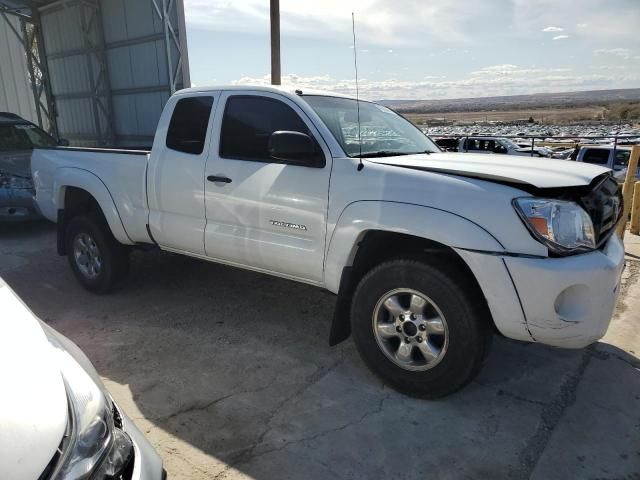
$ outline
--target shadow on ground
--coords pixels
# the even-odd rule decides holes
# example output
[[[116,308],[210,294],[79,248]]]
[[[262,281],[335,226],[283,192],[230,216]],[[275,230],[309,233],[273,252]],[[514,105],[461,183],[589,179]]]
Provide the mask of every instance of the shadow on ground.
[[[640,361],[616,346],[600,344],[584,350],[563,350],[495,338],[493,349],[480,376],[462,392],[442,400],[429,402],[411,399],[395,393],[366,371],[350,341],[331,349],[327,343],[334,297],[320,290],[300,284],[160,252],[132,254],[131,276],[119,291],[105,297],[88,294],[75,282],[64,258],[55,255],[55,230],[49,223],[0,227],[0,274],[38,316],[76,342],[92,360],[115,397],[157,447],[172,478],[350,478],[640,478]]]

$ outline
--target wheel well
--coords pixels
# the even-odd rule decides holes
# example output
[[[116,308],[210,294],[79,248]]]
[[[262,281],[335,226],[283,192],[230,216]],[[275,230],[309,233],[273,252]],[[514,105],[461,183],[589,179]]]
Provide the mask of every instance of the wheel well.
[[[365,274],[375,266],[385,261],[402,258],[413,257],[431,258],[435,261],[445,261],[449,264],[453,263],[460,267],[460,269],[473,276],[466,264],[452,248],[435,241],[411,235],[393,232],[381,231],[368,231],[358,243],[357,249],[352,264],[355,273],[359,274],[358,278]]]
[[[474,275],[462,258],[451,247],[435,241],[411,235],[385,231],[367,231],[357,243],[355,253],[351,265],[344,268],[341,280],[330,336],[330,344],[334,345],[346,339],[350,334],[350,310],[352,296],[361,278],[373,268],[383,262],[398,259],[417,258],[429,263],[446,266],[450,271],[454,271],[469,293],[476,295],[486,309],[487,316],[493,321],[485,297]]]
[[[87,216],[92,215],[97,215],[106,225],[106,220],[99,204],[95,198],[90,193],[83,189],[76,187],[66,187],[64,194],[64,208],[58,210],[57,233],[57,250],[60,255],[66,255],[65,240],[66,228],[69,221],[77,216],[83,215]]]

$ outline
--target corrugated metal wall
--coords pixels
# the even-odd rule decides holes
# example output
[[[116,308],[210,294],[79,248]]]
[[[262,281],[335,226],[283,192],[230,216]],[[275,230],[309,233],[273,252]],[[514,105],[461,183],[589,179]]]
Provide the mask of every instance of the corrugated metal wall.
[[[81,15],[88,15],[89,9],[77,3],[65,7],[59,5],[41,10],[41,20],[51,86],[56,105],[58,127],[60,136],[68,139],[74,144],[96,146],[101,144],[100,135],[106,130],[108,119],[100,111],[94,113],[92,86],[89,77],[89,65],[95,70],[97,65],[86,50],[85,37],[82,27],[83,21]],[[94,24],[87,29],[87,37],[94,42],[99,38],[96,31],[96,25]],[[96,128],[96,116],[101,124]],[[100,99],[104,100],[104,95],[99,95]]]
[[[26,56],[22,45],[3,17],[0,17],[0,110],[15,113],[37,124],[37,115],[27,67]],[[21,27],[18,17],[7,14],[7,19],[16,31],[21,33]]]
[[[150,1],[102,0],[105,40],[107,47],[108,68],[112,91],[113,108],[117,135],[120,143],[133,144],[140,138],[152,142],[158,120],[164,105],[170,96],[170,92],[163,26]],[[175,49],[171,58],[178,57]]]
[[[43,35],[53,96],[56,103],[60,136],[69,139],[73,144],[84,145],[150,146],[161,111],[171,93],[163,22],[152,0],[100,0],[94,5],[70,1],[54,3],[40,9]],[[176,47],[169,41],[172,69],[176,70],[179,53]],[[172,25],[179,25],[177,16],[182,6],[181,2],[174,2],[171,21]],[[177,89],[184,87],[180,75],[176,84]],[[183,26],[176,36],[184,37]]]

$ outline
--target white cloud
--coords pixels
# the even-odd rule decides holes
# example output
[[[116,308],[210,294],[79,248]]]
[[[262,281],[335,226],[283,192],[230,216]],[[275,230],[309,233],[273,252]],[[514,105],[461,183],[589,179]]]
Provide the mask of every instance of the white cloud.
[[[394,78],[379,80],[363,78],[359,81],[360,97],[370,99],[423,99],[475,97],[531,93],[597,89],[608,88],[617,77],[598,73],[577,73],[568,68],[525,68],[510,64],[488,66],[470,73],[464,78],[452,80],[441,77],[427,77],[421,80],[409,80]],[[355,95],[355,81],[351,79],[338,79],[328,75],[306,77],[293,74],[282,75],[282,84],[291,87],[324,90]],[[245,85],[256,84],[269,84],[270,78],[268,74],[262,77],[244,77],[232,83]],[[640,82],[640,74],[631,74],[624,78],[630,82]]]
[[[552,40],[556,41],[557,40],[561,40],[569,38],[569,36],[567,35],[556,35],[558,36],[554,36]]]
[[[573,34],[589,39],[635,41],[637,36],[637,26],[640,22],[640,11],[637,0],[582,0],[578,2],[566,0],[510,0],[508,4],[512,7],[514,28],[520,31],[539,31],[541,25],[557,25],[558,19],[570,19],[579,27]]]
[[[632,57],[632,53],[630,49],[626,48],[611,48],[607,49],[597,49],[592,51],[595,56],[616,56],[620,57],[624,59],[629,59]]]
[[[564,31],[564,28],[552,26],[548,26],[541,31],[546,32],[559,32]]]

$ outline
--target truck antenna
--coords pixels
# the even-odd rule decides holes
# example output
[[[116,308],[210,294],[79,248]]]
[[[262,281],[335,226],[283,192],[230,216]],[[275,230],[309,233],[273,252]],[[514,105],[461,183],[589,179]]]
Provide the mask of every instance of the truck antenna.
[[[352,11],[352,24],[353,42],[354,64],[355,75],[356,95],[357,116],[358,130],[359,159],[359,163],[357,169],[359,171],[363,170],[364,165],[362,159],[361,125],[360,119],[359,96],[358,71],[357,64],[356,34],[355,33],[355,15]]]

